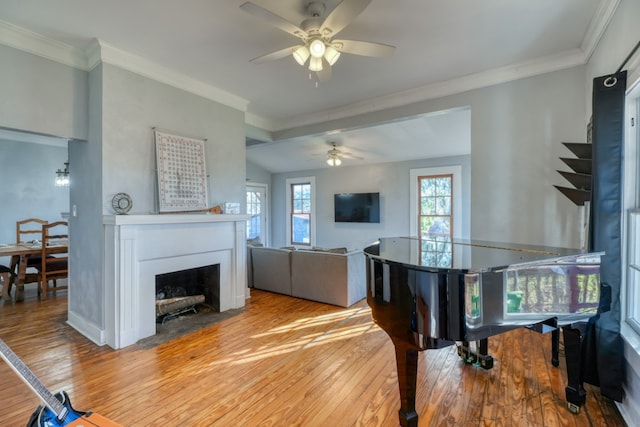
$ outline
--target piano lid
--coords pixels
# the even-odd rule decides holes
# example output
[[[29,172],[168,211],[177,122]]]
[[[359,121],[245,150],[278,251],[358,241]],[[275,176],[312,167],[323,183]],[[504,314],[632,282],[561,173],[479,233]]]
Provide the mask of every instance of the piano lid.
[[[407,237],[381,238],[378,242],[364,249],[366,254],[389,262],[393,262],[429,271],[447,271],[474,272],[496,271],[511,267],[541,263],[550,263],[554,262],[586,264],[599,263],[602,253],[585,253],[578,249],[562,248],[459,239],[452,239],[448,236],[433,234],[428,234],[419,239]]]

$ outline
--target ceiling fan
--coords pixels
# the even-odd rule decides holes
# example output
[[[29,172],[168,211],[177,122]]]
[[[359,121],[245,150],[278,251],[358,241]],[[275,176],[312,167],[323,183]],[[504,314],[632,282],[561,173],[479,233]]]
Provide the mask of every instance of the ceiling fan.
[[[337,148],[338,144],[335,142],[330,142],[331,148],[327,153],[327,163],[331,166],[340,166],[342,163],[342,158],[350,158],[358,160],[363,160],[364,158],[356,156],[351,153],[342,151]]]
[[[315,72],[319,81],[325,81],[331,78],[331,68],[337,61],[341,53],[345,53],[373,57],[383,57],[390,56],[396,47],[379,43],[351,40],[342,40],[333,38],[348,25],[370,4],[371,0],[343,0],[323,19],[326,8],[325,4],[319,1],[310,1],[305,8],[310,18],[305,19],[299,26],[268,10],[249,1],[242,4],[241,9],[300,39],[302,44],[292,46],[252,59],[251,62],[258,63],[280,59],[290,55],[303,67],[309,59],[308,70]]]

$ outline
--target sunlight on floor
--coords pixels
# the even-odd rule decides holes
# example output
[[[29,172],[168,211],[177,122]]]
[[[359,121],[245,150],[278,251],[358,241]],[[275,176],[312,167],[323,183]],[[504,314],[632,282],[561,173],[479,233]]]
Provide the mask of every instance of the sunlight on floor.
[[[311,328],[331,324],[335,326],[316,332],[311,332],[303,336],[276,346],[271,345],[267,348],[260,348],[256,350],[248,348],[240,352],[235,353],[226,358],[217,360],[210,365],[224,365],[228,364],[235,365],[254,362],[266,358],[285,355],[306,347],[314,347],[328,344],[361,336],[368,333],[379,332],[370,316],[371,310],[367,307],[343,310],[339,312],[306,318],[298,319],[286,325],[280,326],[260,334],[253,335],[251,339],[257,339],[276,334],[287,334],[307,328]],[[359,324],[348,326],[340,326],[346,320],[355,321]],[[366,319],[356,320],[363,317]]]
[[[357,313],[363,311],[368,315],[370,315],[370,308],[357,308],[353,309],[348,309],[333,313],[307,318],[298,319],[292,323],[271,329],[263,333],[252,336],[255,338],[281,333],[287,333],[296,330],[313,327],[324,324],[343,320],[353,316]]]

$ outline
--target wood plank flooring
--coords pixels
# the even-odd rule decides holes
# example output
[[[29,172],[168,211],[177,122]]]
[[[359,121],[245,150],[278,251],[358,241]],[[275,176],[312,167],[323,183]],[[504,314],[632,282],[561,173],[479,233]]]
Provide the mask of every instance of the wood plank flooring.
[[[67,299],[63,292],[40,302],[28,289],[25,303],[0,303],[0,336],[51,391],[68,391],[74,407],[80,410],[92,410],[125,426],[398,426],[399,397],[393,346],[384,332],[372,322],[366,300],[346,309],[254,290],[243,314],[150,349],[134,345],[118,351],[95,345],[66,324]],[[625,426],[614,404],[601,396],[597,388],[587,386],[587,402],[578,415],[569,414],[564,401],[565,375],[562,356],[560,370],[550,365],[550,337],[521,329],[490,338],[490,352],[495,358],[495,367],[488,371],[461,363],[454,347],[420,352],[417,405],[421,426]],[[0,426],[23,426],[40,401],[5,363],[0,363]]]

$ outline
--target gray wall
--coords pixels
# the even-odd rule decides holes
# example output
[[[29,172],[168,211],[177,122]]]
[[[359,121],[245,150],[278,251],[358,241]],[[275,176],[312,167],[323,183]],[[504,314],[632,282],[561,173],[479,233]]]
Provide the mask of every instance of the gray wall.
[[[155,154],[153,140],[153,127],[180,135],[207,139],[205,148],[208,177],[209,204],[213,205],[225,201],[240,201],[243,211],[245,202],[245,168],[244,113],[201,97],[108,64],[101,64],[90,72],[90,139],[88,147],[71,146],[70,151],[75,162],[82,164],[86,178],[78,190],[78,199],[71,202],[78,207],[78,216],[73,219],[81,233],[73,242],[71,262],[75,264],[71,278],[76,285],[70,295],[69,308],[75,319],[82,319],[96,329],[104,329],[104,294],[113,283],[103,283],[102,271],[103,265],[102,214],[112,214],[111,199],[117,192],[125,192],[131,195],[134,204],[130,214],[148,214],[156,211],[156,195]]]
[[[457,156],[455,157],[388,163],[365,166],[341,167],[288,173],[274,174],[272,178],[271,199],[272,223],[271,246],[278,247],[286,245],[286,179],[290,178],[314,176],[316,184],[316,226],[317,232],[316,245],[323,247],[346,247],[350,250],[360,249],[381,237],[392,236],[405,236],[409,234],[409,211],[410,169],[441,166],[462,165],[462,188],[464,204],[463,209],[463,223],[468,225],[471,210],[469,205],[470,179],[470,156]],[[334,194],[345,192],[380,192],[381,223],[334,223],[333,198]]]
[[[71,239],[69,311],[91,330],[98,331],[104,327],[104,296],[107,284],[102,282],[103,245],[102,238],[102,215],[111,214],[110,203],[113,194],[122,191],[130,193],[134,200],[134,213],[148,213],[155,209],[155,178],[152,151],[152,126],[183,135],[208,139],[206,160],[209,177],[209,201],[211,205],[225,201],[239,201],[244,209],[245,197],[245,133],[243,112],[109,65],[98,65],[88,73],[5,46],[0,47],[0,127],[21,130],[75,139],[69,143],[69,160],[73,178],[65,208],[55,207],[56,216],[76,205],[78,216],[69,218]],[[52,171],[60,167],[66,158],[66,153],[61,160],[56,159]]]
[[[246,165],[246,178],[247,184],[253,183],[260,184],[270,184],[271,180],[271,173],[257,165],[247,160]]]
[[[0,127],[29,131],[68,138],[86,139],[88,126],[87,115],[87,73],[32,54],[26,53],[0,44]]]
[[[585,67],[569,69],[374,113],[296,129],[296,134],[303,131],[318,132],[369,124],[453,108],[471,106],[471,139],[469,208],[465,213],[471,217],[471,239],[567,247],[580,247],[582,208],[577,207],[554,188],[553,184],[568,185],[555,170],[568,170],[559,157],[573,157],[561,142],[586,142],[585,97],[584,89]],[[272,179],[273,245],[280,245],[285,240],[285,226],[279,215],[283,213],[284,197],[281,193],[284,181],[287,177],[316,175],[322,179],[323,171],[276,175]],[[362,174],[349,176],[344,182],[354,182],[361,186],[375,189],[389,181],[401,189],[409,186],[398,179],[397,170],[387,171],[382,165],[365,169]],[[337,230],[326,230],[318,223],[319,245],[339,243]],[[407,235],[406,213],[398,219],[392,217],[392,210],[386,210],[387,221],[403,221],[404,227],[391,226],[387,231]],[[407,209],[408,199],[399,198],[392,201]],[[339,174],[339,169],[331,169],[331,174]],[[282,137],[299,135],[282,133]]]
[[[0,206],[0,243],[13,243],[16,239],[15,227],[17,221],[32,217],[53,221],[58,221],[63,219],[60,213],[69,211],[69,187],[56,187],[54,183],[56,169],[63,168],[67,158],[67,147],[61,147],[0,139],[0,196],[0,200],[4,201]],[[1,259],[1,263],[8,265],[9,259]]]

